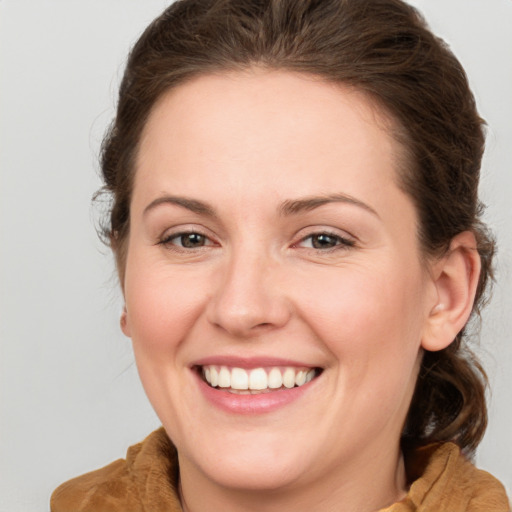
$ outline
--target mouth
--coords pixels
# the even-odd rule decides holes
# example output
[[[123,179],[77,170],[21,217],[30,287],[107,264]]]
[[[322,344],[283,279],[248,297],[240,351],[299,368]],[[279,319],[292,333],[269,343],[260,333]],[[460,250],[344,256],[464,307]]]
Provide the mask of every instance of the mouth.
[[[265,394],[304,386],[319,376],[322,371],[321,368],[282,366],[260,367],[249,369],[219,365],[203,365],[196,368],[202,379],[209,387],[229,392],[235,394],[248,395]]]

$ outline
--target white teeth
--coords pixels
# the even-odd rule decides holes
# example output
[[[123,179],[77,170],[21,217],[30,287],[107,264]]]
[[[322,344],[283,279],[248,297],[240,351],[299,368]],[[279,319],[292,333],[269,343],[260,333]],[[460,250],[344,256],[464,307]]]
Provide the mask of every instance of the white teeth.
[[[255,368],[251,370],[236,367],[230,368],[226,366],[219,367],[212,365],[202,367],[202,372],[205,380],[213,387],[217,387],[227,389],[240,394],[255,394],[283,388],[291,389],[296,386],[301,386],[310,381],[315,377],[316,371],[313,369],[308,370],[304,368],[300,369],[289,367],[284,368],[280,367],[273,367],[269,370],[264,368]]]
[[[295,377],[295,383],[298,387],[299,386],[303,385],[306,381],[306,372],[301,370],[302,371],[297,372],[296,376]]]
[[[262,390],[268,388],[268,379],[266,371],[262,367],[257,369],[253,369],[250,373],[249,382],[249,388],[252,390]]]
[[[249,389],[249,379],[248,375],[246,371],[240,368],[233,368],[231,371],[231,388],[238,390],[245,390]],[[250,388],[253,389],[255,388]]]
[[[284,373],[283,376],[283,384],[286,388],[290,388],[294,387],[295,383],[295,370],[292,368],[286,368]]]
[[[282,376],[281,371],[277,368],[272,368],[269,374],[268,379],[268,387],[272,389],[276,389],[281,388],[283,383],[282,380]]]
[[[224,366],[220,368],[218,382],[218,386],[222,388],[227,388],[231,387],[231,376],[230,371]]]
[[[217,387],[218,385],[218,372],[216,368],[215,367],[211,367],[209,368],[210,372],[210,381],[208,381],[208,378],[205,371],[205,376],[206,380],[210,383],[212,387]]]

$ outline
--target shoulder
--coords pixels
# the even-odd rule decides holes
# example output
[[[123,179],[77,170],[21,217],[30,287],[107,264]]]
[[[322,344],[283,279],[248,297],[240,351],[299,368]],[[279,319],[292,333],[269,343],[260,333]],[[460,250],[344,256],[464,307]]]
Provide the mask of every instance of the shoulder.
[[[408,471],[413,480],[407,497],[414,506],[413,510],[431,510],[451,512],[510,512],[510,507],[504,487],[498,480],[485,471],[477,469],[461,452],[460,448],[451,442],[426,446],[417,450],[408,460]]]
[[[176,512],[181,510],[177,490],[178,468],[176,451],[162,427],[150,435],[142,442],[129,448],[125,459],[120,459],[104,467],[73,479],[59,486],[52,495],[50,504],[51,512],[141,512],[146,510]]]

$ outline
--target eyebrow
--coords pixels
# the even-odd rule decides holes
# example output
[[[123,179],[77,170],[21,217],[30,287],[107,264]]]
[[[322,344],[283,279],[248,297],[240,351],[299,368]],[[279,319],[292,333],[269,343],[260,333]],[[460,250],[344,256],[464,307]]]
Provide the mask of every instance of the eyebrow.
[[[321,196],[310,196],[298,199],[284,201],[278,208],[279,213],[284,216],[289,216],[312,210],[327,204],[334,203],[343,203],[357,206],[380,218],[377,212],[371,207],[365,203],[351,196],[344,194],[338,193]],[[164,204],[176,205],[189,210],[197,214],[215,218],[217,217],[215,210],[212,206],[205,202],[190,198],[179,196],[165,195],[155,199],[143,210],[143,216],[158,206]]]
[[[369,205],[351,196],[344,194],[338,193],[321,196],[313,196],[302,198],[295,200],[288,200],[283,203],[280,208],[280,213],[285,216],[292,215],[312,210],[327,204],[334,203],[342,203],[354,205],[363,209],[380,218],[377,212]]]
[[[201,201],[185,197],[165,195],[154,200],[144,209],[143,214],[144,215],[158,206],[164,204],[176,205],[182,207],[200,215],[204,215],[210,217],[216,217],[216,213],[212,207],[206,203]]]

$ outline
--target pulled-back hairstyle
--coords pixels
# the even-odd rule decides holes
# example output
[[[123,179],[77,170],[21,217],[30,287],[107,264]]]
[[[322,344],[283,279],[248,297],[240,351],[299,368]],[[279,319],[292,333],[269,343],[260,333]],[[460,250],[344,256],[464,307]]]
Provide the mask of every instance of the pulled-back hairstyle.
[[[424,254],[438,256],[447,250],[453,237],[467,229],[475,234],[482,265],[473,314],[477,313],[490,277],[494,243],[480,220],[482,209],[477,196],[479,173],[484,145],[483,122],[479,116],[463,68],[444,43],[430,32],[418,12],[400,0],[177,0],[144,31],[131,52],[120,89],[117,114],[104,140],[102,151],[102,169],[106,190],[113,200],[103,232],[115,251],[121,283],[124,271],[135,161],[142,130],[155,103],[166,91],[195,77],[211,73],[245,69],[254,66],[312,74],[332,83],[346,84],[365,93],[393,118],[397,127],[392,134],[403,146],[406,156],[398,171],[400,185],[411,197],[418,212],[420,223],[418,235]],[[487,420],[485,400],[486,375],[467,346],[466,333],[462,330],[448,348],[437,352],[425,352],[403,434],[403,443],[415,445],[448,440],[456,442],[470,454],[483,436]]]

